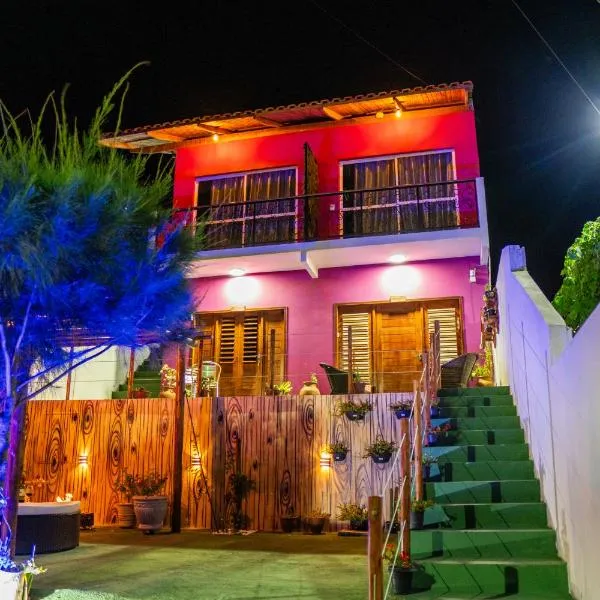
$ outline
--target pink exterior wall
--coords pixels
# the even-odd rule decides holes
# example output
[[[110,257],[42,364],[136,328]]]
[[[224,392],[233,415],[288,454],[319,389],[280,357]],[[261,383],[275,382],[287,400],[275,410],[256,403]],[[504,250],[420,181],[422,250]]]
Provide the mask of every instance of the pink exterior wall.
[[[233,306],[245,306],[249,308],[288,307],[288,354],[287,375],[296,390],[312,371],[317,373],[323,391],[328,390],[326,380],[318,362],[334,363],[334,304],[386,300],[393,296],[421,299],[458,296],[463,299],[466,351],[478,351],[480,344],[480,313],[484,284],[469,283],[469,268],[479,265],[479,257],[430,261],[400,265],[383,265],[348,267],[319,270],[319,279],[312,279],[305,271],[296,271],[251,275],[239,278],[223,277],[192,280],[192,289],[197,302],[196,311],[226,310]]]
[[[304,158],[303,143],[308,143],[316,158],[319,168],[319,192],[333,192],[341,189],[339,162],[345,160],[414,152],[448,149],[455,150],[456,173],[457,179],[470,179],[479,176],[479,161],[476,138],[474,112],[466,110],[461,112],[450,112],[446,114],[432,114],[424,110],[422,115],[398,119],[392,117],[368,124],[344,124],[305,131],[228,142],[225,138],[217,142],[181,148],[177,151],[175,170],[174,205],[178,207],[192,206],[194,202],[195,181],[198,177],[281,167],[298,167],[298,192],[302,194],[304,177]],[[328,217],[335,222],[336,218],[329,213]]]

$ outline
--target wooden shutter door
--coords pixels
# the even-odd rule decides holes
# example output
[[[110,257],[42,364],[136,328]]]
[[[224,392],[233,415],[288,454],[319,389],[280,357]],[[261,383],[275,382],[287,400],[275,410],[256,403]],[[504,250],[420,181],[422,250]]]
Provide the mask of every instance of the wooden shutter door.
[[[443,364],[455,358],[459,355],[459,344],[457,311],[455,307],[448,307],[444,308],[428,308],[426,312],[428,324],[428,334],[434,333],[435,323],[437,319],[440,323],[440,362]]]
[[[347,371],[349,362],[348,357],[348,328],[352,327],[352,345],[353,355],[352,360],[354,373],[358,372],[363,382],[371,384],[371,321],[369,312],[351,312],[341,314],[339,321],[338,338],[340,341],[338,349],[338,360],[340,369]]]
[[[286,345],[285,312],[282,310],[273,310],[262,313],[263,329],[262,373],[263,375],[261,394],[264,394],[271,384],[276,385],[280,383],[286,379]],[[272,330],[274,337],[274,346],[271,348],[271,334]]]
[[[422,367],[420,355],[423,349],[422,320],[422,313],[418,305],[411,303],[400,303],[387,306],[379,306],[377,314],[378,347],[376,351],[378,360],[378,392],[392,392],[411,391],[413,387],[413,381],[420,378]]]

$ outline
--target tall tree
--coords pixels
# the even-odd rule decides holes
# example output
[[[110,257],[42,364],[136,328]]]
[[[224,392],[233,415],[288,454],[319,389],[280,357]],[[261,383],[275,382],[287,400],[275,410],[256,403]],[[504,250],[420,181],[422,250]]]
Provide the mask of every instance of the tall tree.
[[[0,473],[8,503],[6,517],[14,533],[16,526],[17,492],[23,460],[25,407],[27,400],[56,382],[68,372],[116,345],[134,346],[164,338],[189,318],[190,298],[183,273],[194,244],[181,225],[174,224],[162,208],[171,186],[171,166],[160,166],[149,176],[148,156],[125,154],[99,145],[100,133],[117,100],[121,107],[127,88],[128,74],[117,83],[98,108],[88,129],[82,132],[67,116],[64,93],[58,103],[51,95],[36,120],[17,118],[0,104],[0,453]],[[55,131],[49,143],[44,135],[46,129]]]
[[[600,218],[585,224],[581,234],[569,248],[566,254],[562,272],[563,282],[553,301],[554,306],[563,317],[568,325],[575,330],[579,328],[600,302]]]

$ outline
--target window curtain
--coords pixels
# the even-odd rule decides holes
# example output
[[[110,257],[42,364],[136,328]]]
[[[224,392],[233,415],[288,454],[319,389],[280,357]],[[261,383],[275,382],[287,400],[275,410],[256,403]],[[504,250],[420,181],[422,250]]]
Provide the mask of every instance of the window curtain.
[[[244,194],[244,176],[236,176],[216,179],[211,182],[211,202],[210,221],[206,228],[207,242],[213,247],[232,245],[242,245],[243,240]]]
[[[400,224],[401,230],[438,229],[456,227],[458,223],[457,197],[454,184],[444,185],[426,185],[422,187],[403,189],[399,191],[399,202]],[[454,180],[454,173],[451,151],[402,157],[397,158],[398,180],[398,186],[414,185],[450,181]]]
[[[389,233],[397,231],[397,190],[367,191],[372,189],[396,186],[395,164],[392,159],[352,164],[344,166],[346,180],[354,182],[354,190],[367,190],[350,193],[345,193],[343,205],[347,210],[344,216],[344,232],[357,234],[376,233]]]
[[[251,245],[261,243],[271,243],[291,241],[295,240],[296,210],[296,175],[294,169],[281,170],[247,174],[246,207],[246,222],[245,245]]]

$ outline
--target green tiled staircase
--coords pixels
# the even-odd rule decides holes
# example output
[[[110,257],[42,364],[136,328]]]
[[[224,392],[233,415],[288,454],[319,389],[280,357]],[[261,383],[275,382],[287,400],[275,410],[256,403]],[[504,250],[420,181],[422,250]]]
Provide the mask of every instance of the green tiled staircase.
[[[161,379],[159,371],[150,370],[148,361],[144,361],[135,372],[134,377],[134,388],[142,387],[147,390],[150,398],[158,398],[160,394],[160,383]],[[128,395],[128,379],[124,383],[119,385],[118,390],[112,393],[112,399],[126,399]]]
[[[436,502],[425,514],[425,529],[411,532],[411,555],[424,569],[415,575],[414,585],[419,590],[406,598],[456,600],[469,599],[548,600],[569,599],[566,565],[557,555],[555,532],[548,527],[545,504],[541,502],[539,482],[535,478],[532,464],[509,389],[505,387],[487,388],[448,389],[440,391],[440,417],[431,421],[435,426],[449,421],[455,427],[440,444],[423,450],[438,457],[438,464],[432,466],[430,476],[424,487],[425,497]]]

